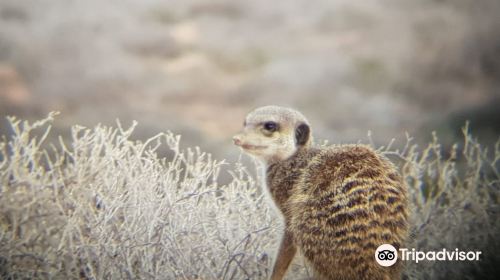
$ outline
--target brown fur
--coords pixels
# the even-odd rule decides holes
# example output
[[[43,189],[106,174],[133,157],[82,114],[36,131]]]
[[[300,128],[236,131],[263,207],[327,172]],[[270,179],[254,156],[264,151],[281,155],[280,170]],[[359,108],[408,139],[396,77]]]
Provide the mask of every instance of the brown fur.
[[[314,148],[308,143],[298,147],[290,157],[283,159],[274,159],[266,161],[267,169],[267,187],[276,205],[283,215],[285,222],[285,230],[271,279],[282,279],[298,248],[315,271],[315,276],[320,279],[335,279],[339,280],[358,279],[378,279],[382,280],[399,279],[402,268],[401,260],[391,267],[381,267],[375,260],[375,251],[380,244],[391,244],[398,249],[404,244],[407,234],[408,222],[406,187],[392,163],[369,147],[364,145],[346,145],[323,148]],[[296,118],[288,118],[287,122],[296,122],[307,123],[301,114]],[[282,129],[280,133],[289,133],[294,129]],[[281,110],[294,111],[289,109],[276,107],[277,114]],[[298,126],[293,123],[283,125],[291,128]],[[255,135],[247,138],[252,142]],[[267,143],[265,139],[258,143]]]

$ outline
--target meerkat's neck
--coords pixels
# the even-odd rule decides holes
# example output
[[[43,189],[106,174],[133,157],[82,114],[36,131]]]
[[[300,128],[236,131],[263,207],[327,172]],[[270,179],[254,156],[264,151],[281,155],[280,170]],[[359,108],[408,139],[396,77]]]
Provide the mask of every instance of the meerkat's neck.
[[[304,171],[309,161],[309,159],[320,151],[316,149],[306,148],[300,148],[297,152],[287,159],[285,160],[269,163],[266,167],[265,179],[267,191],[279,210],[283,213],[287,213],[286,204],[293,191],[293,187],[295,186],[301,175]]]

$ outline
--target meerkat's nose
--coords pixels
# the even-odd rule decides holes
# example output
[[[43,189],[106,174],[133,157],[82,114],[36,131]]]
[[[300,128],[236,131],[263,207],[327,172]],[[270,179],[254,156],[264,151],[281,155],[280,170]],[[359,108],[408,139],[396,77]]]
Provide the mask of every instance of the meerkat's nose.
[[[234,144],[240,146],[242,144],[241,137],[239,135],[235,135],[233,138],[233,140]]]

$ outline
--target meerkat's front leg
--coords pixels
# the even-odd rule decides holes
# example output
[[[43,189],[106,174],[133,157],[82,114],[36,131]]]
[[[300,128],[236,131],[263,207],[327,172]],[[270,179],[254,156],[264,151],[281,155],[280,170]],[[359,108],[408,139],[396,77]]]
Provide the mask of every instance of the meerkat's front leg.
[[[294,246],[293,241],[292,234],[287,230],[285,230],[276,259],[271,277],[271,280],[279,280],[283,279],[286,273],[289,266],[295,255],[297,250],[295,244]]]

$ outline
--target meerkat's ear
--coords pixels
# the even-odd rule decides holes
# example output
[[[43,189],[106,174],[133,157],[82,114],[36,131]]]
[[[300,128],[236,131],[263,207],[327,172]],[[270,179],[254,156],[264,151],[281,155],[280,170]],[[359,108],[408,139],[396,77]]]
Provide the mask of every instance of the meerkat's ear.
[[[301,123],[295,130],[295,137],[296,143],[298,146],[302,146],[306,144],[308,142],[310,135],[310,129],[308,125],[304,123]]]

